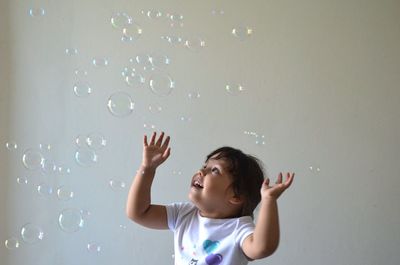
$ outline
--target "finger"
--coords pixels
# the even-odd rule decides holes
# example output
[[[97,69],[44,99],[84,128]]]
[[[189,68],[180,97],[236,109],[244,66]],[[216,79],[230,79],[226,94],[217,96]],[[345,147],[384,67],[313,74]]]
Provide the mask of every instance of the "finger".
[[[269,178],[265,178],[263,182],[263,185],[266,185],[268,188],[269,186],[270,179]]]
[[[170,152],[171,148],[167,148],[169,149],[166,149],[162,156],[165,161],[170,155]]]
[[[282,172],[281,171],[279,175],[278,176],[278,180],[277,178],[276,184],[278,184],[282,183]]]
[[[153,132],[150,142],[150,145],[154,145],[155,142],[156,132]]]
[[[170,136],[167,136],[165,141],[164,142],[162,146],[162,149],[166,149],[167,148],[170,141]]]
[[[287,187],[289,187],[293,181],[295,173],[291,173],[293,174],[286,180],[285,185]]]
[[[147,139],[147,135],[144,135],[144,138],[143,143],[146,148],[148,146]]]
[[[161,146],[162,141],[164,136],[164,132],[161,132],[160,136],[157,141],[156,144],[157,146]]]

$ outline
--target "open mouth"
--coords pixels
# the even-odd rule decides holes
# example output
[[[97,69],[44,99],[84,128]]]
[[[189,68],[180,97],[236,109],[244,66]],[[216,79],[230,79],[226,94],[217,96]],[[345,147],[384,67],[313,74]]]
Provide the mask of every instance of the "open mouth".
[[[192,186],[196,188],[201,189],[203,188],[203,184],[198,180],[194,180],[192,184]]]

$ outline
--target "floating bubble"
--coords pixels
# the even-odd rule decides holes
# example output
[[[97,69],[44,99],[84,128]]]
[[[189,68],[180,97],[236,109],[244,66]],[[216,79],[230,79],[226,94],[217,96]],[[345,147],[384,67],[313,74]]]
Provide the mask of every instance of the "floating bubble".
[[[133,22],[131,17],[128,14],[124,13],[116,13],[116,14],[112,16],[111,21],[111,25],[115,28],[123,28],[129,25]]]
[[[174,46],[178,46],[182,44],[183,40],[181,37],[172,35],[173,36],[162,36],[161,39],[163,39],[167,41],[172,45]]]
[[[90,133],[86,139],[86,144],[87,142],[88,147],[94,150],[99,150],[105,147],[106,145],[106,141],[103,135],[99,133]]]
[[[148,109],[151,113],[158,113],[162,111],[162,107],[159,105],[150,105],[149,104]]]
[[[44,159],[42,155],[39,151],[32,149],[27,149],[24,153],[22,159],[22,161],[25,167],[32,170],[40,168],[42,164]]]
[[[24,176],[20,177],[17,177],[17,183],[23,185],[29,184],[28,183],[28,178]]]
[[[175,86],[174,82],[168,74],[162,72],[156,71],[157,72],[153,72],[153,73],[149,79],[149,84],[152,92],[160,96],[166,96],[170,94],[172,90]]]
[[[56,172],[57,168],[57,167],[53,161],[49,159],[44,159],[42,165],[41,163],[41,168],[44,173],[46,173],[50,174]]]
[[[79,80],[76,84],[75,82],[73,89],[76,96],[81,97],[85,97],[89,96],[92,92],[92,90],[88,83],[80,81]]]
[[[53,190],[51,186],[45,183],[41,183],[37,186],[37,190],[39,194],[43,196],[48,197],[52,194]]]
[[[66,55],[72,56],[78,54],[78,49],[74,48],[66,48],[65,51]]]
[[[10,250],[13,250],[19,248],[19,241],[16,237],[12,237],[5,240],[5,247]]]
[[[110,187],[115,191],[121,190],[125,188],[126,186],[125,182],[117,180],[110,180],[109,183]]]
[[[135,62],[146,69],[152,68],[153,66],[152,64],[150,55],[146,54],[140,54],[136,56],[135,59],[130,59],[131,64],[132,63]]]
[[[51,146],[50,144],[39,144],[39,149],[43,151],[50,151],[52,147]]]
[[[97,162],[97,155],[94,150],[92,150],[88,148],[80,148],[76,151],[75,155],[75,159],[78,164],[82,166],[87,167],[91,166]]]
[[[80,211],[76,209],[70,208],[62,211],[59,216],[58,222],[61,229],[66,232],[71,233],[76,232],[81,229],[84,225],[84,219],[83,219],[81,211]]]
[[[9,141],[8,143],[7,141],[5,145],[8,150],[12,151],[17,149],[18,147],[17,143],[14,141]]]
[[[109,62],[108,61],[106,58],[95,58],[92,60],[92,64],[97,67],[103,67],[107,66]]]
[[[116,93],[112,94],[108,100],[108,104],[107,105],[109,110],[114,116],[123,117],[128,115],[131,114],[134,108],[134,104],[129,94],[128,94],[124,92],[114,92]]]
[[[163,68],[168,65],[170,64],[170,59],[166,55],[152,54],[149,56],[149,60],[152,65],[153,66],[159,68]]]
[[[146,10],[148,11],[142,10],[141,13],[151,19],[158,19],[162,17],[163,16],[162,12],[158,10],[153,10],[154,9],[150,10]]]
[[[74,195],[74,192],[69,190],[68,188],[64,186],[61,186],[57,188],[57,196],[59,200],[67,201],[68,200],[72,199]]]
[[[190,92],[188,95],[189,99],[194,100],[199,99],[200,97],[200,93],[197,91],[192,91],[194,92]]]
[[[183,19],[184,19],[183,15],[176,13],[172,13],[174,14],[167,14],[167,16],[170,20],[171,21],[170,26],[173,27],[183,27]]]
[[[59,165],[57,168],[58,173],[61,174],[69,174],[71,173],[71,169],[68,167],[64,165]]]
[[[147,124],[146,123],[142,126],[146,129],[151,129],[152,130],[156,128],[156,126],[155,125]]]
[[[205,47],[205,41],[198,37],[194,37],[187,39],[184,44],[186,48],[187,48],[192,51],[199,51]]]
[[[309,167],[310,171],[312,171],[314,173],[318,173],[322,170],[319,169],[321,168],[316,166],[311,166]]]
[[[83,147],[85,146],[87,142],[86,141],[87,137],[84,135],[80,135],[82,134],[78,135],[75,139],[75,144],[79,147]]]
[[[125,75],[125,82],[130,86],[140,86],[144,84],[145,82],[145,78],[139,73],[135,71],[137,70],[133,69],[132,68],[130,72],[126,72],[122,75]]]
[[[122,29],[122,35],[123,35],[121,39],[123,41],[134,41],[136,40],[142,35],[143,31],[140,25],[139,25],[135,23],[131,23],[131,24]]]
[[[243,91],[244,89],[242,85],[240,84],[227,84],[225,87],[226,91],[230,93],[231,94],[237,94]]]
[[[88,251],[92,253],[97,253],[101,251],[101,246],[96,243],[88,243],[87,246]]]
[[[213,16],[222,15],[226,14],[225,13],[225,11],[224,10],[220,10],[214,9],[216,10],[212,10],[211,13]]]
[[[29,9],[29,11],[28,12],[31,17],[40,17],[45,15],[45,10],[43,8],[39,7],[40,8],[33,8]]]
[[[76,69],[75,68],[74,73],[77,77],[78,78],[85,78],[88,74],[89,73],[85,70],[80,69]]]
[[[192,118],[191,117],[181,116],[180,119],[182,122],[191,122]]]
[[[44,234],[41,228],[33,224],[29,223],[28,223],[24,225],[21,230],[21,235],[24,242],[32,244],[38,242],[38,241],[43,239],[44,235]]]
[[[233,28],[231,32],[232,34],[240,40],[245,40],[249,38],[252,34],[253,33],[253,29],[246,26],[238,26],[234,28]]]

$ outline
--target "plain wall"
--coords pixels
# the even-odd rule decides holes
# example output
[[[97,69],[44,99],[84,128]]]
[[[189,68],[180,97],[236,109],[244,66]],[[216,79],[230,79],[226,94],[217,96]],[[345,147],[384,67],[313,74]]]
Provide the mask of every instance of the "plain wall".
[[[134,1],[2,1],[0,5],[0,165],[1,169],[0,202],[0,256],[2,265],[99,264],[173,264],[173,236],[171,232],[146,229],[128,220],[124,210],[129,186],[141,161],[143,134],[150,135],[153,130],[164,131],[171,136],[171,156],[157,171],[152,191],[153,202],[166,204],[176,201],[186,201],[190,179],[211,151],[223,145],[230,145],[260,158],[273,184],[279,172],[294,171],[296,175],[293,185],[278,200],[281,235],[279,248],[273,255],[254,264],[398,265],[400,261],[398,247],[400,243],[400,162],[400,104],[400,1],[394,1]],[[147,78],[144,85],[131,87],[124,82],[121,72],[136,55],[150,53],[169,56],[171,63],[160,71],[168,73],[176,84],[170,95],[160,96],[151,92],[148,79],[153,73],[137,68]],[[89,167],[82,167],[75,160],[75,137],[94,132],[103,134],[108,144],[97,152],[98,162]],[[49,151],[42,150],[43,155],[67,171],[51,173],[24,168],[21,157],[28,148],[38,149],[40,144],[52,146]],[[109,19],[118,12],[126,12],[142,27],[143,33],[137,41],[125,43],[120,40],[122,30],[113,28]],[[59,213],[68,207],[90,211],[83,228],[74,233],[66,233],[59,228]],[[114,117],[107,108],[108,98],[116,91],[124,91],[131,96],[135,104],[132,114],[125,117]],[[175,47],[160,37],[166,36],[199,37],[205,41],[205,47],[196,52],[181,46]],[[183,27],[171,27],[167,19],[150,19],[140,12],[151,9],[184,15]],[[44,238],[32,245],[21,239],[21,228],[28,223],[36,224],[44,231]],[[87,97],[77,97],[72,90],[77,80],[86,80],[94,91]],[[250,37],[241,42],[230,33],[235,26],[249,26],[254,30]],[[70,201],[59,201],[55,190],[62,185],[75,193]],[[36,189],[40,183],[47,183],[54,190],[50,196],[41,196]],[[224,87],[230,83],[243,85],[244,90],[236,94],[229,94]],[[19,248],[11,250],[5,247],[4,241],[15,236],[20,242]],[[92,58],[108,58],[108,66],[100,68],[92,66]],[[110,179],[124,181],[126,188],[116,191],[110,188]],[[44,7],[45,16],[29,17],[28,10],[36,7]],[[101,246],[101,252],[94,253],[87,250],[87,244],[92,242]],[[265,144],[255,144],[256,139],[245,132],[256,132]],[[4,143],[13,141],[18,144],[17,150],[8,150]],[[149,112],[149,105],[163,107],[160,113]],[[77,55],[66,55],[65,48],[77,48]],[[87,76],[75,76],[75,69],[87,70]],[[26,176],[29,184],[18,184],[16,178]],[[200,98],[190,100],[189,93],[200,92]],[[212,10],[224,10],[223,14],[212,14]]]

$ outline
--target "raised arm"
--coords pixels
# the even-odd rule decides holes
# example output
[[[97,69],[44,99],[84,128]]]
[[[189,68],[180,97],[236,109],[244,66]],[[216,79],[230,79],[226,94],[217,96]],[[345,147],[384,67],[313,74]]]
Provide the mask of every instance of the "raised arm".
[[[287,172],[287,179],[285,183],[282,183],[282,173],[280,173],[275,186],[271,187],[269,185],[269,179],[267,178],[264,182],[261,189],[261,205],[254,233],[250,235],[244,240],[242,248],[245,255],[251,259],[260,259],[272,255],[278,247],[280,234],[277,201],[282,192],[290,186],[294,177],[294,172],[291,176]]]
[[[163,163],[170,155],[170,149],[168,146],[170,139],[169,135],[163,143],[164,132],[163,131],[156,142],[156,132],[154,132],[149,143],[147,141],[147,136],[144,134],[143,147],[143,159],[130,188],[128,195],[126,206],[126,213],[129,218],[135,222],[146,227],[156,229],[168,229],[166,207],[162,205],[157,205],[151,204],[151,188],[157,167]]]

